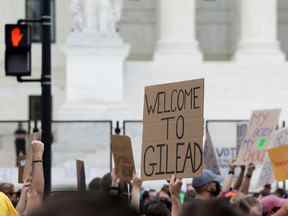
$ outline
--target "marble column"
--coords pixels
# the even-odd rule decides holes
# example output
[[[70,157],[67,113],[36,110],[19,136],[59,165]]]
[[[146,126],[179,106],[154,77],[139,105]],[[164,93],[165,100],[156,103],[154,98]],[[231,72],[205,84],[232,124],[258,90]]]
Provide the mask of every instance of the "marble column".
[[[240,61],[255,62],[260,61],[279,62],[283,62],[285,59],[284,55],[281,50],[279,44],[277,37],[277,0],[241,0],[240,5],[241,13],[240,11],[241,28],[241,32],[239,41],[238,48],[235,54],[235,60]]]
[[[96,2],[95,0],[86,0],[85,7],[84,5],[85,18],[86,16],[85,25],[85,30],[88,31],[95,31],[97,30],[97,26],[96,7],[97,7]]]
[[[196,39],[195,23],[196,9],[196,0],[159,0],[158,10],[158,15],[159,41],[158,41],[155,53],[155,60],[159,57],[176,56],[182,57],[187,56],[190,60],[201,61],[202,55],[199,49],[197,40]]]

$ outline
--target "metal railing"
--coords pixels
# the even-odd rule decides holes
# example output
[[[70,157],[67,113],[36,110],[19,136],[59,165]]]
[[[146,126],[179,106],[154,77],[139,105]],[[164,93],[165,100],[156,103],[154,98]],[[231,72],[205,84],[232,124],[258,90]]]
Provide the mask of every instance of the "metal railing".
[[[58,120],[52,122],[53,136],[53,142],[52,146],[53,152],[53,166],[58,168],[69,166],[65,163],[77,159],[86,159],[91,162],[88,164],[88,168],[98,164],[102,166],[103,170],[112,171],[112,165],[111,138],[114,132],[113,129],[113,121],[109,120],[95,120],[86,121],[82,120],[64,121]],[[37,122],[26,120],[16,120],[10,121],[0,121],[0,167],[4,168],[15,167],[15,149],[14,151],[15,132],[20,122],[23,127],[28,133],[32,132],[35,126],[40,128]],[[211,134],[212,140],[215,146],[221,148],[220,144],[232,142],[233,146],[241,142],[237,129],[237,125],[240,123],[247,123],[249,120],[234,119],[236,120],[206,120],[205,124],[208,128]],[[122,123],[122,134],[130,136],[132,140],[136,168],[140,169],[142,142],[142,138],[143,120],[124,120]],[[283,188],[286,189],[286,182],[282,182]],[[281,127],[285,128],[285,122],[283,122]],[[218,149],[217,153],[221,154],[221,150]],[[99,173],[95,170],[91,174],[95,173]]]
[[[66,179],[70,186],[73,179],[74,182],[75,170],[75,159],[81,159],[87,161],[86,165],[88,180],[94,177],[93,175],[101,176],[108,172],[111,172],[112,166],[111,138],[113,133],[113,121],[109,120],[96,121],[92,120],[88,121],[79,120],[67,121],[62,121],[58,120],[52,122],[52,133],[53,137],[52,152],[52,166],[54,170],[52,174],[52,180],[63,181],[64,185]],[[4,179],[9,180],[11,177],[11,182],[16,182],[17,178],[14,179],[16,170],[15,132],[18,128],[18,124],[21,123],[23,128],[28,134],[32,132],[35,127],[40,128],[40,123],[26,120],[15,120],[11,121],[0,121],[0,182]],[[60,177],[65,172],[66,176]],[[72,180],[67,180],[70,176]],[[26,142],[26,149],[27,147],[27,140]]]

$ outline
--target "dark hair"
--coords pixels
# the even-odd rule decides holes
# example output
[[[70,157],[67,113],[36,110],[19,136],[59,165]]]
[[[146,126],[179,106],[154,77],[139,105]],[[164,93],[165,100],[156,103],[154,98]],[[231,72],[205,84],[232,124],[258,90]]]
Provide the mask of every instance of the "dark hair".
[[[165,204],[158,199],[153,199],[153,200],[147,203],[144,207],[144,214],[147,216],[170,216],[170,211]]]
[[[211,193],[213,197],[218,197],[222,190],[222,187],[220,183],[216,181],[214,182],[215,184],[216,189],[213,193],[212,191]]]
[[[278,188],[277,190],[276,188],[275,195],[282,198],[285,196],[286,192],[284,189],[280,188]]]
[[[98,178],[94,178],[89,184],[88,187],[90,191],[100,191],[101,189],[101,178],[97,177]]]
[[[268,192],[264,190],[262,190],[262,192],[261,190],[259,194],[263,197],[270,195],[270,192]]]
[[[238,210],[234,208],[228,203],[224,201],[216,200],[205,201],[199,200],[193,200],[192,202],[188,203],[183,206],[182,216],[190,216],[192,211],[193,212],[193,216],[212,216],[210,215],[217,216],[243,216],[246,214],[241,214]]]
[[[144,200],[149,198],[150,196],[149,191],[144,191],[142,195],[142,199]]]
[[[269,189],[271,189],[271,184],[266,184],[265,183],[264,188]]]
[[[101,189],[105,192],[109,192],[112,184],[112,177],[110,173],[105,174],[102,178],[101,183]]]
[[[108,173],[104,175],[101,180],[101,191],[103,192],[110,193],[111,191],[112,180],[112,176],[111,173]],[[128,198],[128,187],[127,183],[121,182],[119,184],[117,193],[127,198]]]
[[[30,216],[51,216],[49,215],[58,216],[80,216],[78,215],[87,216],[94,216],[113,216],[117,215],[134,216],[138,216],[139,214],[129,206],[127,200],[122,198],[118,196],[113,196],[106,194],[108,193],[90,192],[83,193],[77,192],[67,194],[58,194],[52,197],[45,201],[44,205],[39,209],[34,211]]]
[[[169,185],[166,184],[162,186],[164,187],[161,188],[161,191],[165,193],[170,197],[171,197],[171,194],[169,189]]]

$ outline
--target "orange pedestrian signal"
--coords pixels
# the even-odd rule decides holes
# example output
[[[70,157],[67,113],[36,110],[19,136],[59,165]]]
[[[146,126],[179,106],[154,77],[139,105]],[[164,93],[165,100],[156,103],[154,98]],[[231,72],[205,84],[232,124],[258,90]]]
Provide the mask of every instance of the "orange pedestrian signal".
[[[18,48],[30,49],[31,45],[31,32],[30,34],[31,29],[29,25],[19,24],[7,24],[5,27],[5,37],[6,47],[9,48],[13,49],[13,48],[17,49]]]
[[[15,47],[19,47],[20,44],[23,38],[23,35],[20,28],[19,27],[15,27],[12,31],[11,34],[11,38],[12,46]]]
[[[25,24],[6,24],[5,27],[5,41],[6,45],[5,58],[5,70],[7,76],[27,76],[31,75],[31,33],[30,35],[31,30],[30,26]]]

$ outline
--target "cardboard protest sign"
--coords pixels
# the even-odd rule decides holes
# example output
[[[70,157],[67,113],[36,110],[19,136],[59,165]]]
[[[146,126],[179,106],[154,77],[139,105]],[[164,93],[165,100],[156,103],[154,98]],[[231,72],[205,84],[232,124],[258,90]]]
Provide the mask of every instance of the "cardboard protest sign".
[[[272,184],[275,180],[275,178],[273,172],[271,160],[270,161],[269,155],[266,155],[265,158],[263,166],[262,166],[258,182],[258,187],[262,187],[266,184]],[[285,145],[288,143],[288,128],[283,128],[285,129],[280,129],[274,132],[273,134],[271,143],[271,147],[277,147]]]
[[[112,151],[114,162],[116,174],[120,179],[121,180],[125,182],[130,182],[132,179],[135,172],[135,168],[133,154],[132,146],[130,137],[126,136],[123,136],[115,135],[113,136],[112,137]]]
[[[204,79],[194,80],[160,85],[150,86],[145,88],[144,106],[143,143],[142,145],[141,176],[143,180],[153,180],[168,179],[173,173],[180,177],[191,177],[201,174],[203,165],[203,157],[202,153],[203,141],[203,125],[204,91]]]
[[[272,138],[272,147],[276,147],[288,144],[288,128],[283,128],[285,129],[280,129],[275,132]]]
[[[237,158],[237,142],[236,144],[237,139],[236,128],[237,124],[235,122],[211,121],[207,121],[207,125],[209,132],[215,151],[215,153],[217,161],[221,175],[226,175],[229,171],[229,164]],[[205,146],[204,148],[204,155],[205,153]]]
[[[273,148],[269,150],[268,151],[269,156],[272,163],[273,172],[275,177],[277,181],[283,181],[288,179],[288,145],[284,145],[279,147]]]
[[[241,146],[241,145],[246,135],[248,126],[248,122],[240,122],[242,123],[238,123],[237,126],[237,149],[236,147],[237,154],[238,156]]]
[[[220,175],[221,175],[220,169],[218,163],[216,156],[215,151],[208,128],[206,126],[206,138],[204,146],[204,154],[203,156],[204,160],[204,164],[205,168],[210,170],[214,172],[215,174]]]
[[[237,163],[240,164],[247,164],[252,162],[256,164],[263,163],[265,156],[265,149],[270,145],[272,134],[278,123],[281,110],[276,109],[274,110],[253,111],[251,118],[249,122],[247,133],[242,143],[238,156]]]
[[[77,187],[78,191],[84,192],[85,190],[86,192],[86,183],[85,166],[84,161],[78,160],[76,160],[76,164],[77,180]]]
[[[272,184],[275,180],[275,178],[273,172],[271,161],[270,162],[269,156],[266,156],[262,167],[261,168],[260,173],[258,178],[257,189],[262,189],[264,185],[268,184]]]

